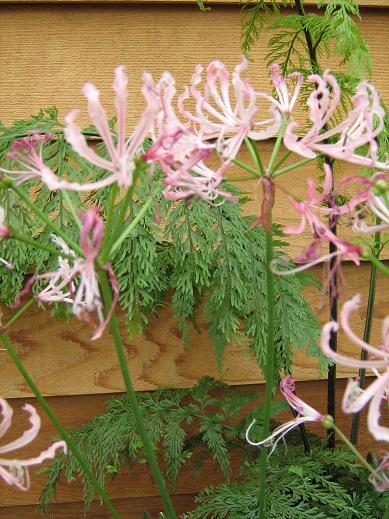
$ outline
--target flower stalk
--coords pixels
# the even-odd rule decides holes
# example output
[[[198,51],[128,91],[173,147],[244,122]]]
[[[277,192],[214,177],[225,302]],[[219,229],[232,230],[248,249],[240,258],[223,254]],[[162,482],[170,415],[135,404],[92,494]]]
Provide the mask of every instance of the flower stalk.
[[[264,369],[265,379],[266,383],[262,433],[260,438],[263,440],[269,436],[270,426],[271,408],[274,394],[275,362],[274,340],[275,310],[275,302],[274,275],[271,270],[271,266],[274,256],[274,249],[272,227],[272,204],[270,204],[268,217],[269,229],[266,233],[266,288],[267,310],[267,333],[266,356],[266,363]],[[260,474],[259,483],[260,487],[259,500],[259,517],[266,517],[265,513],[267,464],[268,456],[268,449],[262,447],[260,455]]]
[[[369,343],[370,341],[373,317],[373,313],[375,301],[377,278],[377,266],[372,263],[370,270],[369,290],[367,308],[364,328],[363,339],[364,342]],[[353,413],[350,440],[355,446],[358,444],[358,439],[360,423],[360,412]],[[381,244],[381,235],[378,231],[374,236],[374,243],[373,254],[379,259],[380,248]],[[363,390],[366,377],[366,368],[360,368],[359,373],[359,385]],[[364,348],[361,352],[360,358],[362,361],[367,360],[368,353]]]
[[[178,519],[168,492],[160,469],[155,454],[153,446],[150,440],[143,421],[142,414],[128,368],[126,354],[122,342],[119,328],[115,312],[113,312],[110,321],[110,327],[119,363],[120,368],[133,415],[135,420],[138,432],[143,444],[144,449],[154,478],[157,485],[169,519]],[[101,271],[99,278],[105,306],[107,314],[112,304],[112,296],[109,282],[106,271]]]
[[[111,512],[114,519],[120,519],[120,515],[105,492],[103,487],[94,476],[91,470],[73,441],[72,437],[68,434],[39,390],[33,381],[16,352],[9,337],[5,333],[1,332],[0,335],[0,339],[14,363],[35,396],[37,400],[51,421],[58,431],[60,436],[66,443],[68,447],[79,463],[83,471],[110,512]]]

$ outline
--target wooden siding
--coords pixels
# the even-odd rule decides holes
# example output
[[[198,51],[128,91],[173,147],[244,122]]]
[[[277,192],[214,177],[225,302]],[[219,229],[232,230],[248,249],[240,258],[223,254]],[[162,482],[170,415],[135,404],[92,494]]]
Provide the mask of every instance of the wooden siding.
[[[70,109],[80,107],[83,111],[82,122],[86,123],[84,100],[79,88],[88,79],[100,86],[108,113],[112,113],[112,97],[110,89],[113,67],[119,63],[127,63],[131,77],[130,86],[131,112],[129,127],[133,125],[143,106],[139,94],[141,73],[145,68],[156,75],[168,69],[176,76],[178,85],[188,81],[196,64],[221,59],[231,66],[239,60],[240,17],[238,1],[232,0],[213,0],[210,13],[199,13],[191,0],[162,1],[142,0],[132,1],[112,0],[101,3],[86,1],[11,2],[0,1],[1,30],[0,43],[2,66],[0,72],[0,119],[7,123],[35,112],[43,106],[58,105],[62,116]],[[104,410],[104,401],[123,388],[109,335],[92,345],[89,341],[90,331],[77,321],[65,326],[55,322],[45,314],[33,310],[31,315],[15,325],[11,334],[24,361],[43,391],[66,426],[80,425]],[[192,385],[204,374],[216,375],[216,368],[212,361],[212,348],[205,333],[192,335],[193,353],[185,349],[169,309],[165,307],[143,336],[126,344],[130,368],[137,389],[153,389],[159,386],[184,387]],[[389,58],[386,50],[389,33],[389,0],[361,0],[363,20],[360,26],[369,45],[375,65],[372,79],[389,105]],[[128,476],[122,475],[107,488],[122,514],[132,519],[141,518],[145,509],[155,517],[161,508],[155,489],[144,467],[135,470]],[[0,483],[0,519],[28,519],[39,516],[34,511],[44,479],[42,475],[34,477],[31,492],[19,494]],[[261,379],[256,363],[232,345],[226,352],[224,380],[240,388],[258,383]],[[207,462],[199,479],[195,477],[190,465],[185,469],[174,498],[179,512],[191,509],[194,496],[204,485],[221,480],[212,463]],[[303,381],[298,386],[299,394],[323,410],[325,403],[325,381],[319,381],[315,363],[299,354],[294,376]],[[11,399],[9,403],[19,409],[26,400],[33,402],[23,380],[1,350],[0,394]],[[55,504],[48,515],[57,519],[74,519],[82,516],[82,493],[78,484],[68,487],[62,483]],[[355,319],[356,330],[361,331],[365,308],[368,280],[368,265],[358,270],[350,264],[345,269],[348,282],[342,298],[361,292],[363,304]],[[267,33],[254,49],[249,74],[258,88],[269,89],[265,63]],[[378,295],[373,341],[379,342],[382,321],[389,308],[389,281],[381,279],[382,284]],[[287,209],[286,197],[278,195],[274,219],[283,224],[295,222],[297,217]],[[46,446],[55,432],[43,414],[43,427],[33,449],[26,449],[26,454],[38,451]],[[298,195],[304,193],[307,177],[313,172],[307,166],[299,175],[297,183],[294,177],[281,180]],[[361,443],[364,452],[377,446],[369,439],[364,418],[362,422]],[[110,515],[95,503],[87,517],[94,519],[106,518]],[[316,290],[309,289],[306,295],[315,308],[319,308],[321,296]],[[255,214],[258,206],[255,183],[242,185],[254,192],[254,201],[246,210]],[[289,251],[294,255],[307,241],[307,236],[295,240]],[[16,414],[16,434],[26,426],[19,410]],[[350,419],[339,414],[339,425],[347,431]],[[340,347],[343,352],[352,352],[352,346],[341,338]],[[325,307],[318,316],[325,322],[327,313]],[[339,380],[339,393],[344,389],[345,380]],[[341,378],[353,373],[339,369]],[[351,231],[344,225],[341,231],[348,235]],[[266,155],[270,148],[265,144],[262,151]],[[344,174],[352,172],[350,167]]]

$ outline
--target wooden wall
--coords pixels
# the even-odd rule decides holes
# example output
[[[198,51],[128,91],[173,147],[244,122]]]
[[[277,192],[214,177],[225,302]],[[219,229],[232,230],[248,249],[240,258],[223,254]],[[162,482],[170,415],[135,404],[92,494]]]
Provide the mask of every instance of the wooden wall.
[[[110,88],[114,66],[127,63],[130,75],[130,105],[129,130],[143,108],[139,94],[141,72],[146,69],[157,75],[168,69],[176,76],[178,85],[189,81],[194,65],[220,58],[232,67],[240,58],[240,17],[238,1],[215,0],[209,13],[200,13],[191,0],[153,1],[53,2],[6,2],[0,0],[0,48],[1,58],[0,81],[0,119],[7,123],[50,105],[58,105],[62,117],[70,108],[82,108],[82,122],[87,123],[85,105],[79,87],[89,79],[100,87],[109,114],[113,108]],[[29,317],[17,323],[11,334],[23,359],[38,384],[67,426],[80,425],[103,410],[106,399],[123,389],[109,334],[91,346],[89,339],[90,331],[77,321],[72,321],[69,326],[60,325],[39,311],[33,311]],[[165,308],[140,339],[126,342],[130,369],[138,390],[160,387],[188,387],[205,374],[216,375],[216,367],[212,360],[212,349],[205,332],[193,335],[194,351],[186,351],[169,309]],[[386,49],[389,36],[389,4],[387,0],[364,0],[360,2],[363,19],[361,28],[371,50],[375,66],[372,79],[380,90],[382,98],[389,104],[389,61]],[[123,517],[138,519],[146,509],[155,516],[161,507],[156,490],[143,467],[127,477],[121,476],[108,488]],[[0,518],[24,518],[37,517],[34,510],[45,477],[35,477],[30,493],[17,493],[0,483]],[[236,346],[226,351],[224,380],[239,387],[258,384],[262,379],[254,360],[244,356]],[[320,408],[325,403],[325,381],[319,381],[316,363],[299,354],[294,376],[301,381],[299,393]],[[32,401],[28,389],[5,353],[0,351],[0,395],[9,398],[12,405],[19,409],[25,401]],[[194,495],[205,485],[220,480],[210,461],[197,479],[188,467],[178,486],[175,498],[178,511],[187,511],[192,505]],[[78,485],[70,487],[62,485],[49,517],[60,519],[81,517],[82,513],[82,493]],[[368,265],[356,270],[353,265],[346,265],[347,284],[343,297],[349,297],[358,291],[362,293],[363,304],[355,319],[356,330],[362,330],[368,286]],[[256,86],[268,90],[269,86],[265,63],[267,33],[254,48],[249,74]],[[389,281],[382,278],[376,308],[374,341],[379,342],[381,323],[389,309]],[[296,222],[296,216],[288,209],[286,198],[279,195],[274,218],[281,224]],[[311,169],[307,167],[295,177],[282,180],[297,195],[304,192]],[[26,448],[26,454],[38,451],[49,442],[54,430],[44,416],[42,432],[33,450]],[[320,293],[310,288],[306,295],[317,310],[320,303]],[[88,518],[110,517],[96,502]],[[363,419],[362,446],[364,450],[374,447],[367,434]],[[294,255],[306,242],[306,236],[294,241],[289,249]],[[341,337],[340,348],[345,352],[352,352],[352,346]],[[24,427],[21,412],[16,412],[16,424],[19,431]],[[257,212],[258,202],[257,197],[247,210],[253,213]],[[346,377],[354,373],[340,368],[339,377]],[[326,322],[327,308],[318,313],[321,321]],[[242,186],[256,193],[256,184],[248,183]],[[342,417],[339,424],[347,429],[350,420]],[[347,235],[351,230],[345,226],[340,230]],[[266,144],[262,149],[265,156],[270,150]],[[339,392],[346,382],[339,380]],[[353,172],[349,167],[343,174]]]

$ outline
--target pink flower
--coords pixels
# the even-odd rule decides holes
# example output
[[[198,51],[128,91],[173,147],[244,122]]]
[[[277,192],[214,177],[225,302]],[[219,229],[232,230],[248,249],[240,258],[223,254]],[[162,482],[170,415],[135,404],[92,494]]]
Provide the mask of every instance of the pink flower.
[[[30,485],[29,467],[41,464],[48,459],[53,459],[58,449],[62,449],[66,454],[67,450],[65,441],[57,441],[46,450],[42,452],[36,457],[24,460],[16,459],[9,459],[0,458],[0,475],[6,483],[19,489],[25,491],[29,489]],[[29,415],[30,428],[22,434],[19,438],[0,447],[0,455],[16,450],[25,446],[35,439],[40,429],[41,424],[41,420],[34,407],[26,403],[23,408]],[[2,419],[0,423],[0,437],[4,436],[11,426],[13,411],[5,399],[0,398],[0,404]]]
[[[351,329],[349,322],[352,312],[358,309],[360,302],[359,294],[352,299],[346,302],[342,309],[340,317],[340,325],[349,340],[372,355],[371,360],[361,360],[348,357],[333,351],[329,344],[331,333],[340,330],[337,322],[329,322],[323,327],[321,337],[321,348],[326,355],[337,363],[349,367],[371,369],[377,378],[366,390],[361,389],[356,380],[350,378],[345,392],[342,406],[344,412],[348,414],[358,412],[370,402],[368,414],[368,429],[377,441],[389,441],[389,428],[379,425],[381,401],[388,401],[389,381],[389,317],[385,318],[382,329],[383,343],[378,348],[374,347],[360,339]]]
[[[287,126],[284,137],[284,143],[287,148],[305,157],[315,158],[319,152],[333,158],[372,168],[389,168],[389,163],[380,163],[377,159],[377,145],[375,139],[378,134],[383,130],[384,110],[380,103],[379,95],[373,86],[366,81],[361,82],[353,99],[354,108],[350,111],[343,121],[329,129],[325,129],[338,108],[340,101],[340,88],[334,76],[326,70],[322,77],[316,74],[309,77],[310,81],[316,84],[316,88],[309,97],[308,104],[312,126],[306,135],[300,136],[294,132],[300,125],[293,121]],[[364,156],[356,152],[360,147],[368,145],[368,151]]]
[[[334,206],[334,198],[332,190],[332,169],[325,164],[325,177],[322,192],[318,191],[313,180],[308,179],[308,198],[304,201],[298,201],[291,197],[288,198],[291,204],[301,216],[301,223],[297,226],[289,226],[284,228],[285,234],[302,234],[308,223],[313,235],[313,241],[296,259],[296,263],[304,263],[301,267],[283,272],[276,270],[275,272],[280,275],[293,274],[307,269],[316,264],[336,258],[331,271],[329,278],[333,278],[332,274],[336,272],[342,280],[341,261],[349,257],[356,265],[360,265],[360,256],[362,252],[362,248],[337,236],[329,227],[328,217],[335,222],[340,215],[353,212],[358,205],[366,199],[366,194],[358,194],[342,206]],[[336,252],[323,254],[322,247],[332,242],[337,248]],[[322,204],[327,202],[327,208]],[[323,222],[323,215],[327,221]]]
[[[97,154],[87,143],[85,138],[80,129],[74,122],[79,112],[78,110],[71,111],[66,118],[65,136],[76,152],[91,163],[113,174],[100,181],[82,185],[76,184],[68,184],[66,188],[87,191],[101,188],[116,182],[123,187],[128,187],[132,185],[135,166],[134,160],[140,147],[153,124],[157,113],[159,109],[159,105],[154,97],[150,96],[146,84],[143,88],[143,92],[147,100],[147,106],[133,134],[127,140],[125,133],[125,123],[127,104],[127,88],[128,80],[125,66],[120,66],[115,69],[115,78],[113,84],[113,88],[116,94],[115,101],[117,116],[118,135],[116,145],[114,142],[105,112],[99,100],[99,91],[92,83],[86,83],[83,88],[83,92],[88,101],[89,116],[99,133],[106,146],[110,159],[106,160]]]
[[[49,189],[57,189],[60,181],[53,171],[43,163],[42,150],[43,144],[53,137],[49,134],[40,134],[36,132],[24,138],[13,142],[11,151],[7,153],[7,157],[18,165],[22,169],[18,170],[8,170],[1,168],[0,170],[12,178],[16,179],[17,183],[21,183],[31,179],[38,178],[44,182]]]
[[[280,389],[287,401],[290,407],[297,412],[297,416],[292,420],[276,428],[269,437],[264,440],[257,442],[250,441],[249,434],[251,429],[255,423],[255,418],[246,431],[246,439],[250,445],[257,446],[262,446],[266,447],[273,444],[270,454],[272,453],[281,439],[294,428],[304,423],[311,422],[325,422],[326,417],[297,397],[295,393],[295,382],[291,376],[288,376],[280,381]]]
[[[199,158],[200,151],[198,155],[194,154],[185,162],[175,170],[165,166],[164,170],[166,174],[165,181],[166,187],[163,192],[166,197],[171,200],[177,200],[196,196],[212,203],[220,196],[234,203],[235,199],[232,194],[217,188],[223,179],[224,170],[230,165],[225,162],[219,169],[215,171],[210,168]]]
[[[202,66],[198,65],[193,75],[190,89],[186,87],[184,92],[179,99],[179,106],[181,114],[189,121],[195,124],[204,139],[217,139],[218,147],[221,156],[229,161],[233,160],[238,152],[245,137],[255,140],[261,140],[269,138],[276,134],[280,126],[281,116],[273,103],[269,106],[269,117],[260,121],[257,117],[258,108],[257,99],[260,95],[256,93],[248,81],[241,78],[241,74],[247,67],[247,61],[244,57],[242,62],[236,66],[231,78],[225,65],[219,61],[212,61],[207,68],[207,75],[203,94],[198,87],[202,80]],[[190,98],[191,93],[196,102],[196,110],[194,114],[184,108],[184,102]]]
[[[150,132],[153,143],[147,152],[143,154],[142,159],[152,163],[160,162],[162,166],[169,164],[171,165],[177,162],[184,162],[190,157],[196,156],[200,151],[203,152],[205,157],[205,151],[210,152],[216,146],[205,141],[200,134],[194,133],[187,124],[182,123],[177,116],[176,110],[173,104],[174,97],[176,93],[175,80],[169,73],[165,72],[155,86],[153,78],[148,72],[144,74],[145,89],[149,97],[153,99],[159,104],[160,108],[154,124]]]
[[[78,258],[60,237],[53,236],[53,240],[59,247],[65,255],[74,256],[74,261],[59,257],[57,270],[49,273],[37,274],[31,277],[20,292],[14,306],[18,306],[23,296],[28,293],[34,282],[38,280],[48,280],[48,285],[37,294],[37,298],[43,302],[64,302],[72,305],[72,312],[78,318],[85,321],[96,328],[92,341],[100,338],[108,324],[118,300],[119,294],[118,282],[110,264],[106,264],[103,268],[107,271],[113,291],[113,301],[110,309],[104,319],[103,306],[101,298],[98,277],[95,267],[95,262],[100,252],[103,238],[103,223],[97,208],[90,208],[88,212],[78,215],[83,225],[80,234],[80,245],[84,253],[84,258]],[[93,312],[97,313],[99,325],[96,327],[92,317]]]
[[[296,79],[296,85],[292,96],[288,88],[285,77],[280,72],[280,67],[278,64],[274,63],[271,68],[271,74],[272,80],[277,96],[275,97],[260,93],[259,96],[267,99],[276,106],[279,111],[283,114],[289,115],[292,111],[297,100],[302,85],[303,79],[302,73],[294,72],[288,75],[288,78]]]

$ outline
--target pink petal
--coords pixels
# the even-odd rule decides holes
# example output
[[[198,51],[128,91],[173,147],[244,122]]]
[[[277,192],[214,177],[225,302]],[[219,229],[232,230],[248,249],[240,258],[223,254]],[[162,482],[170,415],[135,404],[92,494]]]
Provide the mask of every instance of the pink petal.
[[[29,421],[31,425],[30,429],[23,432],[22,436],[16,440],[0,447],[0,454],[6,453],[25,446],[35,439],[38,433],[40,428],[41,422],[40,418],[34,407],[28,404],[24,404],[23,408],[29,415]]]

